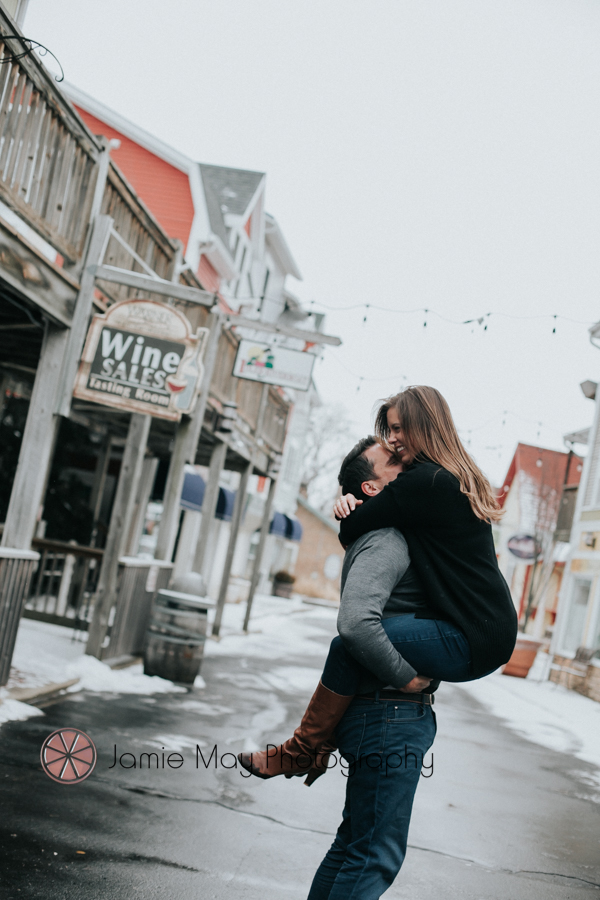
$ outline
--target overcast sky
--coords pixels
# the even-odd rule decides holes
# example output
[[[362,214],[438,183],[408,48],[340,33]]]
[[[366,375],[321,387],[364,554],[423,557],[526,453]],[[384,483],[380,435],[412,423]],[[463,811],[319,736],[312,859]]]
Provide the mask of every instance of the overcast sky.
[[[317,369],[317,384],[325,402],[340,401],[350,409],[359,433],[371,430],[373,402],[409,383],[431,383],[445,394],[472,453],[495,483],[501,483],[518,440],[562,449],[562,434],[591,424],[594,405],[580,394],[579,381],[600,378],[600,352],[589,344],[587,327],[600,318],[600,6],[597,0],[339,0],[170,0],[169,4],[152,0],[31,0],[23,32],[47,45],[59,58],[69,81],[198,161],[267,172],[267,207],[278,219],[305,279],[288,285],[302,300],[327,309],[327,330],[343,337],[341,349],[328,349]],[[490,313],[499,314],[474,327],[447,323]],[[355,309],[345,309],[366,302],[386,308],[382,311]],[[542,317],[556,314],[578,321],[556,321]],[[423,307],[436,312],[428,314],[401,312]]]

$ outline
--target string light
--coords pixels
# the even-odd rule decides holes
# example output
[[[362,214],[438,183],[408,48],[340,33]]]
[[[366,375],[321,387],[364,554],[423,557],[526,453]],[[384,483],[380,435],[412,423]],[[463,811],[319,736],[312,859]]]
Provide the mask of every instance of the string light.
[[[517,315],[508,313],[491,311],[479,316],[472,317],[466,320],[449,318],[430,308],[421,307],[409,309],[392,308],[370,303],[361,303],[344,306],[335,306],[324,304],[319,301],[317,305],[327,310],[335,312],[349,311],[357,309],[371,309],[393,314],[406,315],[421,313],[425,313],[424,327],[426,327],[428,315],[433,315],[441,320],[451,324],[464,325],[470,325],[474,324],[483,325],[483,331],[487,330],[488,320],[492,317],[500,317],[519,321],[545,319],[552,319],[554,323],[553,333],[555,333],[557,319],[577,324],[591,326],[596,322],[577,319],[559,314]],[[310,304],[315,305],[317,301],[311,300]]]

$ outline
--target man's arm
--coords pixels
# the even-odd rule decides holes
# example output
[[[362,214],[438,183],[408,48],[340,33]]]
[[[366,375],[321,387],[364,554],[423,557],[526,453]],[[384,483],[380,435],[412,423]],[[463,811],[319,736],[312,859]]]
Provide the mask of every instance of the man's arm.
[[[386,685],[390,684],[397,688],[404,688],[418,673],[400,654],[389,639],[381,623],[382,613],[394,588],[406,571],[410,561],[406,544],[396,533],[376,531],[368,535],[353,561],[345,581],[338,617],[338,631],[348,649],[358,662],[374,674]]]

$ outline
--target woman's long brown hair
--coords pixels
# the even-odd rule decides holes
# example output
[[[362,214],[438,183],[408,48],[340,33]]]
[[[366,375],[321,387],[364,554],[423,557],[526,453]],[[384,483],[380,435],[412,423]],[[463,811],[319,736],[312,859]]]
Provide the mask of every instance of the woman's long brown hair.
[[[386,442],[389,435],[387,412],[392,408],[396,409],[401,426],[406,448],[417,460],[426,458],[436,463],[457,477],[461,490],[468,498],[476,516],[485,521],[499,521],[503,513],[488,480],[465,449],[458,435],[448,404],[438,390],[429,386],[411,386],[385,400],[378,410],[375,424],[376,434]]]

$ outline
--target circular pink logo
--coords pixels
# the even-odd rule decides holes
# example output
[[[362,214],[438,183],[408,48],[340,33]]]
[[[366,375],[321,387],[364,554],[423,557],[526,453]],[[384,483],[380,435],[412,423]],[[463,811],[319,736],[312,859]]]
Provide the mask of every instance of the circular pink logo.
[[[46,738],[41,749],[41,760],[42,768],[49,777],[55,781],[66,784],[74,784],[82,782],[93,772],[97,761],[97,752],[94,744],[87,734],[75,728],[66,728],[55,731]]]

